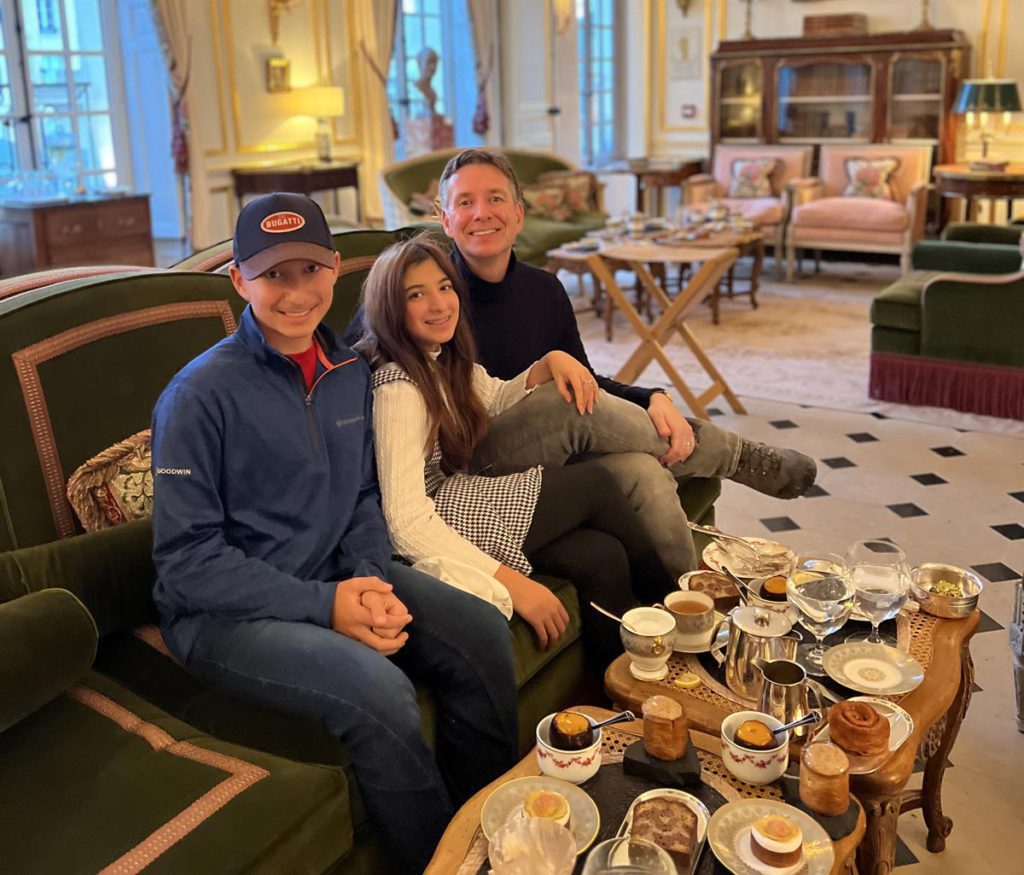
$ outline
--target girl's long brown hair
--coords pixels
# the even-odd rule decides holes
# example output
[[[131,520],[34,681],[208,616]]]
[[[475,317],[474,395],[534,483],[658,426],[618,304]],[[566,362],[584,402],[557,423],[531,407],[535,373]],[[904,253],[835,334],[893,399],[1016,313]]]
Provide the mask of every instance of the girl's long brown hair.
[[[363,320],[364,334],[357,347],[375,367],[390,361],[400,366],[418,387],[425,401],[431,425],[427,453],[436,439],[440,445],[443,469],[448,473],[466,469],[475,448],[488,429],[488,415],[473,387],[472,377],[476,348],[468,320],[465,288],[445,249],[429,235],[423,234],[389,247],[377,258],[363,286]],[[451,281],[459,298],[460,312],[453,339],[442,345],[440,355],[435,359],[429,355],[410,334],[405,323],[406,305],[405,278],[407,271],[431,258]]]

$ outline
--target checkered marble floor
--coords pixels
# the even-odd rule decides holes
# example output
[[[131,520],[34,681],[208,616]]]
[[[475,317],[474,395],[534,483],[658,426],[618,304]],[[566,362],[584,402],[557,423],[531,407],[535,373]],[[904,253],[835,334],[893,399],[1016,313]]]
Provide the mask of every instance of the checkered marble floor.
[[[976,665],[976,689],[944,781],[943,806],[955,824],[945,852],[934,856],[925,849],[926,828],[919,811],[902,816],[898,825],[901,842],[897,861],[905,875],[1002,873],[1021,870],[1012,842],[986,841],[984,836],[1019,835],[1024,822],[1024,736],[1016,731],[1012,665],[1006,630],[1012,612],[1014,583],[1024,572],[1024,439],[966,431],[855,413],[744,399],[748,415],[736,415],[722,402],[712,409],[713,422],[756,440],[793,447],[818,460],[818,481],[808,496],[784,503],[728,481],[716,506],[719,527],[730,533],[773,537],[795,549],[842,552],[857,539],[886,537],[902,545],[912,563],[935,561],[973,568],[989,581],[979,602],[985,616],[970,648]]]

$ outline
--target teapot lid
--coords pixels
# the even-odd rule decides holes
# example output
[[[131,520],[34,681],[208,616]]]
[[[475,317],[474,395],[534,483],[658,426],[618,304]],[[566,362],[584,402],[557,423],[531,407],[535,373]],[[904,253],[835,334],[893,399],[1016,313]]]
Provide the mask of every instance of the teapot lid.
[[[732,621],[739,629],[754,636],[771,638],[784,636],[792,630],[792,622],[780,612],[755,606],[743,606],[735,609],[732,613]]]

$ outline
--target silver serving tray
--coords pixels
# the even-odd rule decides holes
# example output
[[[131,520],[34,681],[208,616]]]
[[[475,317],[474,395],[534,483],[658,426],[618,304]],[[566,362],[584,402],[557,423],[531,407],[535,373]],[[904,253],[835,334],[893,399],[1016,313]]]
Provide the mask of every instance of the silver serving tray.
[[[681,801],[689,807],[696,815],[698,820],[697,829],[697,839],[691,857],[690,866],[685,872],[677,868],[677,875],[690,875],[695,871],[706,843],[708,828],[711,816],[709,811],[705,804],[691,794],[674,788],[657,788],[644,792],[636,797],[630,806],[615,837],[627,836],[631,833],[633,812],[636,805],[640,802],[650,799],[667,797]]]

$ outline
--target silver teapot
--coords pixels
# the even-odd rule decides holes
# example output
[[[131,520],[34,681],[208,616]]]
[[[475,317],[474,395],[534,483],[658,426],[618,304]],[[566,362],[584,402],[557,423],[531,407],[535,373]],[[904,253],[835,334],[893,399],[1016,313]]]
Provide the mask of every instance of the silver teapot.
[[[737,607],[719,623],[712,635],[712,641],[716,640],[722,625],[728,624],[729,630],[725,662],[725,676],[728,687],[738,695],[746,699],[755,700],[759,697],[764,683],[763,674],[756,661],[768,662],[778,659],[794,660],[801,639],[789,634],[792,630],[792,622],[784,614],[753,606]]]

